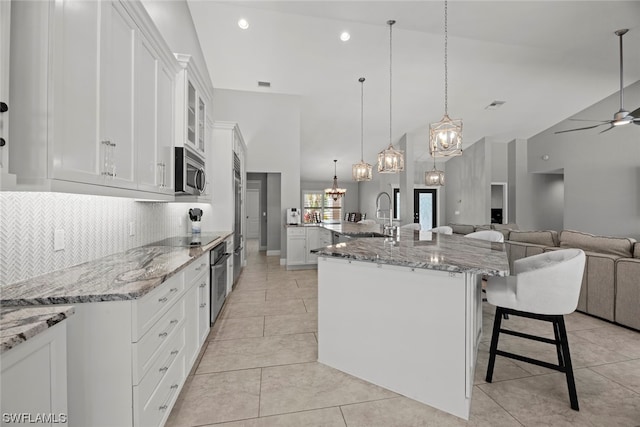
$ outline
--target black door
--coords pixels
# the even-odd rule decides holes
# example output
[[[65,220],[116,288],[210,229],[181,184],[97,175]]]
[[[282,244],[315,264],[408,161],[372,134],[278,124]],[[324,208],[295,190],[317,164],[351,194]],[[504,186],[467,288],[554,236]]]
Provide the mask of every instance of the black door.
[[[437,189],[414,189],[414,223],[420,223],[423,230],[427,230],[437,226]]]

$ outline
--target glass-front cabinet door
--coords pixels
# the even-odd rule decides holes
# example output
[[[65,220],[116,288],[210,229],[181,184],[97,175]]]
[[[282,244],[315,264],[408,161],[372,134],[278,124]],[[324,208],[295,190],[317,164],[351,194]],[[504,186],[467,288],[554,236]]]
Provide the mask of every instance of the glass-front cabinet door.
[[[194,147],[196,147],[196,92],[195,88],[190,80],[188,83],[188,100],[187,123],[187,141]]]
[[[203,100],[199,96],[198,101],[198,109],[197,142],[197,149],[204,154],[205,150],[205,104]]]

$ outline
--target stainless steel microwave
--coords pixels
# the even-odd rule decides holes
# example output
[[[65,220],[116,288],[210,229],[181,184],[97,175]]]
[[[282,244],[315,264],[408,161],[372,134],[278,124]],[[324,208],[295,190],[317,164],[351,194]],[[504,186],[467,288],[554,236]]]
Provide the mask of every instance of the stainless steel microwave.
[[[206,181],[205,162],[200,156],[190,149],[186,147],[175,147],[175,192],[179,194],[202,195],[206,186]]]

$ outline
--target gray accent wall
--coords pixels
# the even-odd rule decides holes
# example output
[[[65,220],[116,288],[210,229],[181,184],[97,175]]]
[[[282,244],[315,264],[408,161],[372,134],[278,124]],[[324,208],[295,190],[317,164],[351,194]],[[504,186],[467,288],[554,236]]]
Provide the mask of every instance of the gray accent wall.
[[[605,126],[594,129],[558,134],[553,132],[588,125],[583,122],[566,120],[529,139],[527,146],[528,169],[530,173],[555,173],[561,169],[564,173],[564,204],[563,227],[600,235],[623,236],[640,239],[640,126],[632,124],[614,128],[604,133],[599,133]],[[609,120],[619,108],[619,94],[615,93],[600,102],[576,114],[571,118],[602,120]],[[625,88],[625,107],[631,112],[640,106],[640,80]],[[532,206],[536,217],[544,215],[543,206]],[[542,159],[545,155],[549,156],[547,160]]]
[[[440,223],[485,224],[490,223],[490,208],[491,165],[490,150],[487,145],[492,143],[483,138],[463,151],[463,155],[452,158],[446,162],[445,180],[446,192],[445,203],[446,207],[445,212],[446,221]]]

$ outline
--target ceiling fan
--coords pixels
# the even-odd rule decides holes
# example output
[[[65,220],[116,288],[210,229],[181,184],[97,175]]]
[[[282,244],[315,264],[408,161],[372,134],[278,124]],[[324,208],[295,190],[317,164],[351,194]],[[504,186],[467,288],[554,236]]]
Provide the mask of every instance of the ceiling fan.
[[[565,130],[555,132],[555,134],[591,129],[608,124],[608,128],[601,131],[600,133],[607,132],[615,127],[632,123],[640,126],[640,107],[630,113],[622,107],[624,98],[623,87],[623,37],[628,31],[628,29],[621,29],[614,32],[619,37],[620,53],[620,110],[614,114],[613,120],[599,121],[598,124],[590,126]],[[568,119],[575,121],[595,121],[593,120]]]

